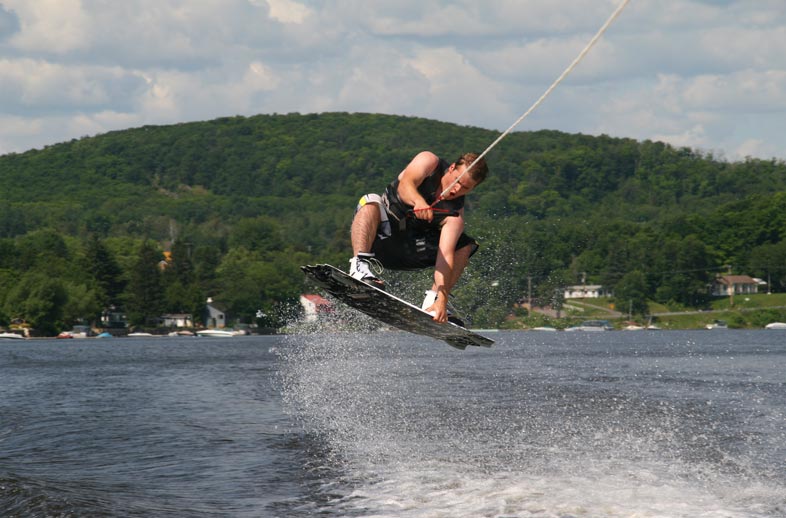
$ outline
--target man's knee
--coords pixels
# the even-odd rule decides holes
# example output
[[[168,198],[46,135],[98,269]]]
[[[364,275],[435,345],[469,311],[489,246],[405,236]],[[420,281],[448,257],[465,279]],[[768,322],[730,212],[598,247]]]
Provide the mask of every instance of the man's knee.
[[[362,221],[366,222],[370,224],[375,223],[379,223],[381,218],[379,212],[379,205],[375,203],[366,203],[366,204],[358,208],[355,214],[354,219],[356,221]]]

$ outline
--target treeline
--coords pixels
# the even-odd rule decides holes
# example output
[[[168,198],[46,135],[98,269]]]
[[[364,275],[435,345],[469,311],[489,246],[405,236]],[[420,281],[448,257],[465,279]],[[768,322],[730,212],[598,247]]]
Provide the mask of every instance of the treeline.
[[[423,119],[369,114],[330,113],[221,118],[213,121],[129,129],[0,157],[0,323],[21,319],[49,332],[83,321],[94,321],[110,305],[124,309],[135,325],[150,325],[160,313],[200,313],[208,295],[225,306],[231,319],[268,326],[280,325],[297,305],[297,295],[310,288],[296,266],[309,262],[330,262],[345,268],[350,251],[348,233],[355,202],[362,193],[380,191],[420,149],[429,149],[450,160],[467,150],[482,151],[499,133]],[[584,279],[611,287],[621,300],[635,301],[638,312],[645,312],[648,300],[684,307],[705,305],[713,275],[729,271],[769,279],[775,292],[786,288],[786,164],[778,160],[728,161],[694,150],[648,141],[538,131],[511,134],[488,155],[492,175],[468,200],[468,231],[483,243],[458,293],[458,302],[475,315],[475,324],[494,325],[507,315],[516,302],[531,297],[538,304],[559,303],[560,287]],[[164,251],[171,252],[169,265],[161,265]]]

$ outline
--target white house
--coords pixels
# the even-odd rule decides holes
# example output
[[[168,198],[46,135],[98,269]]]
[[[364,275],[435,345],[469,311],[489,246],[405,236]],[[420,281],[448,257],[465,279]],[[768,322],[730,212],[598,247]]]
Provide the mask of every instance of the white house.
[[[567,286],[564,291],[564,299],[589,298],[596,298],[608,296],[611,294],[601,285],[576,285],[572,286]]]
[[[226,314],[223,305],[215,303],[212,298],[208,298],[205,310],[205,327],[221,329],[226,326]]]
[[[320,314],[331,312],[331,305],[329,301],[320,295],[312,294],[303,294],[300,298],[300,302],[304,310],[304,318],[306,322],[315,322]]]
[[[762,281],[750,277],[746,275],[723,275],[716,277],[712,285],[712,296],[726,296],[748,294],[754,294],[758,293],[758,288]]]
[[[165,327],[169,327],[186,328],[193,327],[192,315],[188,314],[165,314],[160,317],[161,321],[161,325]]]

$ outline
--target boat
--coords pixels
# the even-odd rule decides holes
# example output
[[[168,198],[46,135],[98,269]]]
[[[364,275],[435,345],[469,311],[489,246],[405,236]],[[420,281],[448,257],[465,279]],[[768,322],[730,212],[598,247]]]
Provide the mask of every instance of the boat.
[[[532,331],[553,332],[556,332],[557,330],[556,328],[549,326],[539,326],[537,327],[532,328]]]
[[[646,328],[645,327],[635,324],[627,324],[623,329],[623,330],[630,331],[636,331],[643,330]]]
[[[237,335],[234,331],[221,329],[203,329],[196,332],[197,335],[203,337],[233,337]]]
[[[767,324],[764,329],[775,330],[786,330],[786,323],[780,322],[772,322],[774,323]]]
[[[74,335],[68,331],[64,331],[59,333],[56,337],[58,339],[73,339]]]
[[[175,337],[180,336],[184,336],[191,337],[196,335],[191,331],[187,330],[179,330],[177,331],[173,331],[169,333],[168,332],[168,336]]]
[[[86,325],[76,325],[68,332],[72,338],[85,338],[93,336],[94,334],[90,326]]]
[[[0,332],[0,339],[25,339],[25,337],[19,334],[10,332]]]
[[[725,321],[721,320],[715,320],[712,324],[708,324],[704,327],[709,330],[724,329],[728,329],[728,327]]]
[[[97,338],[112,338],[113,336],[111,333],[107,332],[103,332],[99,334],[98,333]]]
[[[583,331],[588,332],[609,331],[614,330],[610,323],[606,320],[587,320],[576,326],[572,326],[565,329],[565,331]]]
[[[153,337],[154,335],[150,333],[144,332],[133,332],[126,335],[129,337]]]

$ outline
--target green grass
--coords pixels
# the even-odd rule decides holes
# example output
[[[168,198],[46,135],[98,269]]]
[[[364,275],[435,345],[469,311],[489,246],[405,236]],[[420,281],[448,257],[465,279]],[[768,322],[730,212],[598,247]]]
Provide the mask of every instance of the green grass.
[[[653,323],[664,329],[703,329],[716,320],[724,320],[730,328],[759,329],[772,322],[786,322],[786,293],[766,294],[735,295],[732,307],[729,297],[718,298],[711,301],[709,310],[703,311],[686,307],[683,313],[655,317]],[[613,298],[568,299],[565,303],[581,310],[565,308],[560,319],[543,319],[534,315],[528,318],[518,318],[506,323],[510,328],[533,327],[537,325],[549,325],[559,328],[563,328],[583,320],[596,319],[606,319],[613,323],[617,329],[624,327],[624,322],[628,320],[625,308],[618,308],[613,305]],[[652,314],[679,311],[651,301],[649,307]],[[613,319],[608,310],[617,310],[624,316]],[[642,323],[647,323],[639,317],[634,319]]]
[[[765,294],[739,295],[735,295],[733,299],[734,304],[733,309],[745,309],[758,308],[777,307],[779,306],[786,307],[786,293],[779,293]],[[712,309],[720,310],[732,308],[730,297],[716,298],[711,303]]]

